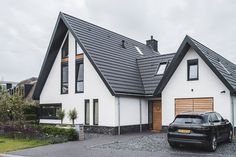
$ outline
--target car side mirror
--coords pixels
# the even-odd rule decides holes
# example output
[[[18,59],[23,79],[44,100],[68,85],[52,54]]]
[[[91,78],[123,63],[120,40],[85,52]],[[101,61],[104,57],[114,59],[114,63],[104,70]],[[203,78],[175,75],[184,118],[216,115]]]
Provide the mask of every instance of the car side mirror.
[[[224,122],[229,122],[229,120],[227,119],[223,119]]]

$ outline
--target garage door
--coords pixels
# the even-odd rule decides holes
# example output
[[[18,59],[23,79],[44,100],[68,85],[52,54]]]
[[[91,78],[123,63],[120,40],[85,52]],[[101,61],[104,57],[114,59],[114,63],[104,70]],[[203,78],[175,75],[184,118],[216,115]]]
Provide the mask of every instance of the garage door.
[[[175,115],[176,115],[183,112],[200,112],[213,111],[213,98],[198,98],[188,99],[183,98],[179,99],[175,99]]]

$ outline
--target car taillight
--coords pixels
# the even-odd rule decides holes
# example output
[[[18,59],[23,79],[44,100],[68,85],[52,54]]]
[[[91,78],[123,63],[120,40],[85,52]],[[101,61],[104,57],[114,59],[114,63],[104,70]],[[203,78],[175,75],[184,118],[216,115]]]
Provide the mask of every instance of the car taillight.
[[[168,129],[169,132],[173,132],[177,130],[176,127],[172,126],[169,126]]]

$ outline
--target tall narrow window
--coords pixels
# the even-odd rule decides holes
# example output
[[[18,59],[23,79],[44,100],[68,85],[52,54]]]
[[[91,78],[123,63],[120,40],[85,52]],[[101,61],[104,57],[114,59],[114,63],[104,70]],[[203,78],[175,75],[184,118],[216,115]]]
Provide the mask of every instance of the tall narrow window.
[[[198,76],[199,76],[198,71],[198,60],[196,59],[192,60],[188,60],[187,63],[188,70],[187,68],[188,72],[187,74],[188,78],[187,78],[189,81],[194,80],[198,80],[199,79]]]
[[[83,61],[79,60],[77,61],[76,62],[76,92],[83,92],[84,90],[84,68]]]
[[[99,108],[98,99],[94,99],[93,102],[93,121],[94,125],[98,125],[99,117]]]
[[[85,125],[89,125],[90,121],[90,105],[89,100],[85,100]]]
[[[62,52],[62,59],[67,58],[68,58],[69,50],[69,46],[68,41],[69,43],[68,34],[64,42],[61,50]]]
[[[82,54],[83,52],[83,51],[77,42],[75,43],[76,49],[76,54]]]
[[[65,63],[63,65],[62,63],[61,70],[61,93],[63,94],[67,94],[68,92],[68,65],[69,64]]]

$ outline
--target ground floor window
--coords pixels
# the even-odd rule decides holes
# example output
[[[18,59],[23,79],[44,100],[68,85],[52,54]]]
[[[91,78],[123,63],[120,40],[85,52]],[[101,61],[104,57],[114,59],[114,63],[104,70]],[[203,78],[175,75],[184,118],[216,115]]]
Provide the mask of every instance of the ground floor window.
[[[40,104],[40,119],[58,119],[58,115],[57,114],[58,110],[62,108],[62,105],[60,104]]]
[[[99,115],[98,111],[99,113],[99,108],[98,99],[94,99],[93,102],[93,121],[94,125],[98,125]]]
[[[85,100],[85,125],[89,125],[90,123],[90,105],[89,100]]]

